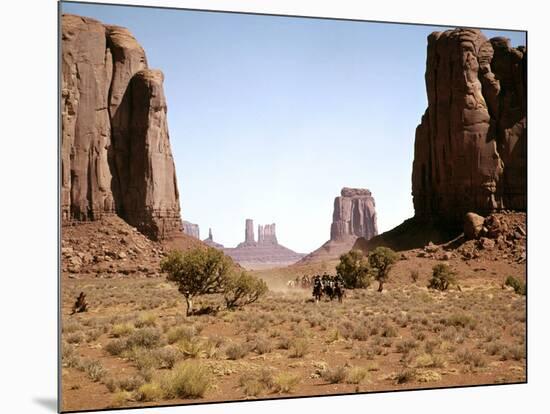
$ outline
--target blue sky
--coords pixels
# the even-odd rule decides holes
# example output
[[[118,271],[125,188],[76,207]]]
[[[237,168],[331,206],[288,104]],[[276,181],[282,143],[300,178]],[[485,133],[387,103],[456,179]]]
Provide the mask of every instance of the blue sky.
[[[177,172],[183,218],[200,225],[201,237],[206,238],[211,226],[215,240],[229,247],[244,240],[244,219],[253,218],[256,225],[276,222],[279,242],[299,252],[310,252],[329,239],[334,198],[344,186],[369,188],[375,197],[380,232],[389,230],[413,215],[411,185],[414,133],[427,104],[424,80],[427,36],[432,32],[449,29],[445,27],[390,24],[128,7],[64,3],[61,11],[95,18],[105,23],[127,27],[146,50],[149,66],[164,71],[170,136]],[[521,32],[483,30],[487,37],[507,36],[514,46],[525,44],[525,34]]]

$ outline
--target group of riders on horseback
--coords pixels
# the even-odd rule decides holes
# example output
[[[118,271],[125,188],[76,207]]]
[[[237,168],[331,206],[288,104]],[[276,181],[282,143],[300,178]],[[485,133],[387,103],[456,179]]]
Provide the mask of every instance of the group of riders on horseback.
[[[345,294],[344,281],[340,275],[330,275],[325,272],[323,275],[316,275],[311,277],[304,275],[301,279],[298,275],[295,281],[291,281],[291,286],[300,287],[304,289],[312,288],[312,295],[316,303],[319,302],[322,298],[324,296],[331,301],[336,298],[341,303]]]

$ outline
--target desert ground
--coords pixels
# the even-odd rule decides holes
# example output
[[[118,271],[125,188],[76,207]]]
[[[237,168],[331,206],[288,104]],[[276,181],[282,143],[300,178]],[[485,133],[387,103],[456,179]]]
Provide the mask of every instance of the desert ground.
[[[526,381],[526,297],[503,285],[507,276],[526,279],[525,237],[515,232],[516,240],[494,244],[477,240],[446,245],[431,245],[401,252],[382,293],[377,292],[377,281],[365,289],[347,290],[343,303],[325,300],[314,304],[310,289],[288,288],[287,281],[299,276],[327,271],[332,274],[337,261],[251,271],[268,283],[270,291],[257,302],[231,312],[221,307],[217,313],[185,316],[185,299],[159,270],[159,260],[169,248],[194,245],[186,239],[170,247],[150,241],[120,219],[111,218],[109,222],[99,221],[64,227],[62,234],[62,410],[69,411],[92,409],[320,395],[487,384],[520,383]],[[433,265],[446,262],[456,271],[459,287],[442,292],[427,288]],[[72,305],[80,292],[85,292],[89,308],[87,312],[71,314]],[[198,298],[198,308],[222,303],[215,294]],[[511,226],[525,222],[525,214],[511,215]],[[191,397],[181,400],[177,387]]]

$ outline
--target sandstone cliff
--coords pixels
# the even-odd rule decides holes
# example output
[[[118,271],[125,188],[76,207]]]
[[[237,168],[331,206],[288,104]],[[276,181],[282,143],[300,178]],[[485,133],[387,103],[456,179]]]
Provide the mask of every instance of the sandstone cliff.
[[[504,209],[526,210],[526,159],[527,151],[526,100],[526,69],[527,53],[524,47],[512,48],[508,39],[502,38],[487,39],[479,30],[467,29],[456,29],[441,33],[435,32],[428,37],[426,77],[428,107],[416,131],[415,148],[412,178],[412,192],[416,218],[441,218],[450,222],[461,221],[466,213],[471,211],[483,214]]]
[[[182,232],[186,234],[197,239],[200,239],[200,229],[198,224],[196,224],[183,220],[182,223]]]
[[[128,30],[120,27],[104,25],[93,19],[66,14],[62,16],[61,93],[61,212],[63,221],[77,220],[81,221],[96,220],[105,215],[116,214],[154,240],[166,238],[181,226],[179,200],[174,163],[170,146],[166,115],[167,108],[163,90],[163,73],[148,68],[144,50]]]
[[[334,203],[333,221],[331,227],[331,235],[330,240],[335,241],[342,241],[348,238],[364,237],[368,240],[378,234],[374,199],[371,193],[368,189],[363,189],[343,188],[341,191],[341,196],[335,198]]]

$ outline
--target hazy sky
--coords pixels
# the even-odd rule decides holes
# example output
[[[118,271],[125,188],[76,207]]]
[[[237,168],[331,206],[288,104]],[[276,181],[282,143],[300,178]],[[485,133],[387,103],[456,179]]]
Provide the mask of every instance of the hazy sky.
[[[145,49],[149,66],[164,71],[170,138],[176,165],[183,219],[200,224],[201,238],[205,238],[211,226],[216,241],[230,248],[243,240],[245,218],[253,218],[255,225],[276,222],[279,242],[299,252],[310,252],[329,239],[334,198],[343,186],[370,188],[375,199],[380,233],[390,229],[413,215],[411,177],[415,129],[427,105],[424,80],[427,34],[447,27],[421,26],[174,10],[63,3],[62,12],[92,17],[106,23],[127,27]],[[508,36],[515,45],[525,45],[525,33],[483,30],[488,37]]]

